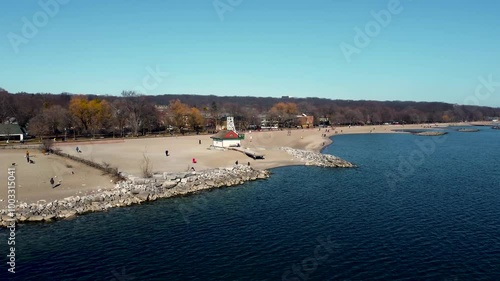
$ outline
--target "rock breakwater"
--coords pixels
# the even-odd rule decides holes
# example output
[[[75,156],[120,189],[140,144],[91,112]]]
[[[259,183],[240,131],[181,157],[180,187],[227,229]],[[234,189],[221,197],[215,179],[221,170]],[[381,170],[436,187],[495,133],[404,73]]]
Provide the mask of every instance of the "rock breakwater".
[[[461,128],[456,130],[459,132],[478,132],[481,130],[477,129],[465,128]]]
[[[270,172],[266,170],[258,170],[242,165],[237,165],[233,167],[212,169],[196,172],[155,174],[152,178],[142,178],[131,176],[127,176],[125,181],[117,183],[113,189],[100,190],[96,193],[79,196],[73,196],[43,204],[18,202],[15,207],[15,213],[12,206],[0,211],[0,226],[6,227],[13,221],[22,223],[27,222],[53,221],[59,219],[65,219],[91,212],[105,211],[109,208],[127,206],[147,201],[153,201],[157,199],[185,195],[215,188],[235,186],[250,181],[269,178]]]
[[[441,136],[447,134],[447,132],[441,131],[424,131],[426,132],[422,132],[414,133],[414,135],[423,136]]]
[[[286,151],[289,154],[296,158],[305,163],[305,165],[324,167],[347,168],[357,167],[355,165],[347,161],[333,155],[323,154],[315,152],[287,147],[280,147],[280,150]]]

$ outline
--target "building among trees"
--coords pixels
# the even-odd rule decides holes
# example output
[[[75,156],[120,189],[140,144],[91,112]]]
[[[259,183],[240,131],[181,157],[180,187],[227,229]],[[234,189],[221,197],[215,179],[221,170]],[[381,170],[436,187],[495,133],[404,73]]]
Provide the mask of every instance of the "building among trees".
[[[17,124],[0,124],[0,138],[9,140],[13,138],[18,139],[21,141],[23,141],[26,135],[26,132]]]
[[[331,124],[330,121],[329,117],[327,116],[323,116],[319,118],[319,125],[322,126],[329,126]]]
[[[297,126],[299,126],[303,128],[308,128],[313,126],[314,122],[314,116],[309,116],[305,114],[300,115],[296,116],[296,122]]]

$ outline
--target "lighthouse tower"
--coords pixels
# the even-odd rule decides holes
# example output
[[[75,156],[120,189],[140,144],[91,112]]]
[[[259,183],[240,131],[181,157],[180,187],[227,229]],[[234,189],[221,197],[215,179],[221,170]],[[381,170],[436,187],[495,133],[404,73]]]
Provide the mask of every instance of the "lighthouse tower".
[[[227,130],[236,132],[236,129],[234,123],[234,118],[232,117],[227,117]]]

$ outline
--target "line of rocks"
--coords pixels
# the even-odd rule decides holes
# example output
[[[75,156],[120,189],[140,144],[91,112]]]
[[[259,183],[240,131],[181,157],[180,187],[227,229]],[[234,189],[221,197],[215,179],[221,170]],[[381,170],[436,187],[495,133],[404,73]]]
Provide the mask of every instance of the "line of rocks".
[[[477,129],[465,128],[461,128],[456,130],[459,132],[478,132],[481,130]]]
[[[446,134],[449,132],[439,131],[424,131],[426,132],[421,132],[413,133],[414,135],[423,136],[441,136]]]
[[[305,163],[305,165],[324,167],[347,168],[357,167],[355,165],[349,162],[338,157],[332,155],[319,153],[315,152],[287,147],[281,147],[278,149],[285,151],[289,154]]]
[[[152,178],[141,178],[127,175],[127,180],[117,183],[113,189],[100,190],[96,193],[79,196],[73,196],[43,204],[34,203],[30,204],[21,202],[17,204],[15,214],[10,213],[5,209],[0,211],[0,226],[7,227],[12,221],[14,216],[16,222],[29,222],[50,221],[60,219],[65,219],[91,212],[105,211],[109,208],[127,206],[147,201],[153,201],[157,199],[184,195],[214,188],[235,186],[245,182],[269,178],[270,172],[266,170],[257,170],[245,165],[237,165],[233,167],[212,169],[196,172],[155,174]]]

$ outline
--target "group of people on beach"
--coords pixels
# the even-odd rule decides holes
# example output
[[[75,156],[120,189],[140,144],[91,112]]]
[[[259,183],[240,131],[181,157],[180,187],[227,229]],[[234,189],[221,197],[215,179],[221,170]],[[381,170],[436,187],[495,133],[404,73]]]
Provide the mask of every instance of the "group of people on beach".
[[[32,164],[34,163],[33,160],[30,159],[30,153],[28,149],[25,154],[25,157],[27,161],[27,163]],[[55,183],[54,177],[51,177],[49,181],[51,185],[52,188],[54,188],[58,185],[54,185]],[[73,172],[72,172],[73,174],[75,173]]]
[[[325,134],[330,132],[330,129],[325,129],[325,133],[321,135],[323,136],[321,137],[327,137],[327,134]],[[322,128],[318,129],[321,130],[321,129]]]

